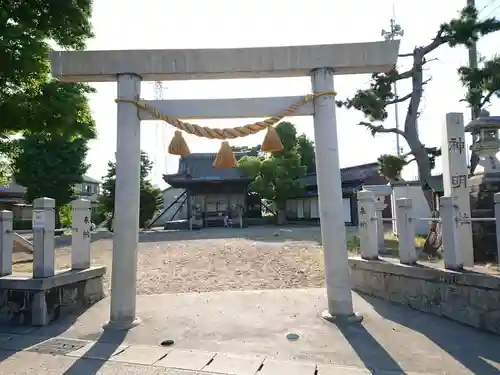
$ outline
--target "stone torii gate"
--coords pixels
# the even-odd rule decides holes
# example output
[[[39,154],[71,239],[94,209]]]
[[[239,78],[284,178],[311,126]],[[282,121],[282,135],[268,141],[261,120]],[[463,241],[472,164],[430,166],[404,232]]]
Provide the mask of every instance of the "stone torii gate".
[[[165,50],[65,51],[50,52],[52,75],[66,82],[117,82],[117,98],[136,100],[140,98],[141,81],[166,81],[173,80],[258,78],[312,76],[312,93],[334,91],[334,75],[387,72],[396,64],[399,47],[398,40],[365,43],[305,46],[227,49]],[[110,320],[107,327],[117,329],[127,329],[137,324],[136,309],[136,280],[139,216],[140,142],[140,121],[153,119],[147,112],[139,111],[133,104],[120,102],[118,106],[117,129],[115,221],[113,248]],[[342,196],[334,96],[326,95],[317,97],[313,101],[298,109],[294,116],[313,115],[320,214],[328,308],[322,316],[328,319],[355,316],[353,309],[344,222],[342,216]],[[262,117],[280,113],[302,97],[287,97],[207,100],[207,99],[146,101],[147,104],[170,116],[182,119]]]

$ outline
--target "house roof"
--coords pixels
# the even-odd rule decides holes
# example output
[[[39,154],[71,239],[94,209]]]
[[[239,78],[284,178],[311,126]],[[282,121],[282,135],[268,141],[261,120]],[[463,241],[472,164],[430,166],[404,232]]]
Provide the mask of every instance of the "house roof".
[[[216,157],[216,153],[194,153],[180,159],[179,164],[178,173],[168,175],[164,175],[164,180],[174,187],[178,183],[187,182],[220,181],[250,181],[251,179],[244,175],[240,168],[216,168],[212,165]],[[343,183],[347,183],[359,181],[363,181],[369,177],[378,176],[378,163],[371,163],[348,167],[341,169],[341,178]],[[301,183],[305,186],[313,186],[317,185],[316,174],[310,174],[301,178]],[[248,153],[243,152],[234,154],[237,160],[245,156],[256,156],[258,153]]]
[[[88,182],[92,183],[101,184],[101,181],[93,178],[87,175],[84,175],[82,176],[83,182]]]
[[[378,167],[378,163],[374,162],[376,163],[371,163],[354,166],[343,168],[340,169],[341,175],[341,179],[342,183],[347,183],[359,181],[363,181],[370,177],[379,176]],[[301,181],[304,186],[313,186],[317,185],[317,181],[316,174],[310,174],[301,178]]]
[[[179,164],[178,173],[169,175],[164,175],[164,181],[173,186],[177,183],[182,182],[225,181],[250,181],[251,179],[244,175],[243,171],[237,167],[231,168],[218,168],[212,167],[216,157],[216,153],[193,153],[180,159]],[[240,160],[244,156],[257,156],[257,152],[236,152],[235,155],[236,160]]]
[[[432,190],[437,193],[444,192],[443,179],[442,174],[438,175],[435,175],[430,177],[427,181],[427,186]],[[408,185],[412,186],[416,186],[420,185],[420,180],[412,180],[408,181],[401,181],[391,182],[391,186],[404,186]]]
[[[3,193],[17,195],[24,195],[26,192],[26,188],[12,181],[6,185],[0,186],[0,193]]]

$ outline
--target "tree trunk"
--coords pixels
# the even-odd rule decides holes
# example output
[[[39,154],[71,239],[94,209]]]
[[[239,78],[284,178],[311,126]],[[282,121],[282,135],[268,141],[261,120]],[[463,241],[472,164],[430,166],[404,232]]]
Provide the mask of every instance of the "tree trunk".
[[[286,225],[287,223],[287,218],[286,209],[284,208],[277,207],[277,224],[280,225]]]
[[[56,205],[55,208],[54,212],[55,218],[55,229],[59,229],[61,228],[60,211],[60,207]]]
[[[406,139],[409,145],[418,165],[418,170],[420,185],[429,206],[431,213],[431,217],[439,217],[439,212],[433,209],[433,205],[432,198],[425,194],[424,189],[428,188],[427,182],[431,176],[431,167],[428,154],[423,144],[420,142],[417,134],[413,133],[406,137]],[[435,257],[441,247],[442,243],[441,227],[439,223],[432,221],[429,224],[428,233],[424,244],[423,251],[426,254]]]

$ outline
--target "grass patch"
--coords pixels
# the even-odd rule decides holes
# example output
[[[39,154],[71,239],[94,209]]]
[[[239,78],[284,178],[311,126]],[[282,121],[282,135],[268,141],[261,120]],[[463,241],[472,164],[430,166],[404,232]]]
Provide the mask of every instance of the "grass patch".
[[[384,244],[386,248],[388,257],[399,257],[399,242],[398,237],[393,233],[389,232],[384,234]],[[431,257],[421,251],[425,243],[425,237],[421,236],[415,236],[415,246],[419,255],[420,260],[430,261],[432,262],[441,260],[441,254],[438,254],[438,257]],[[347,239],[347,248],[349,253],[353,255],[360,255],[360,240],[358,236],[353,236]]]

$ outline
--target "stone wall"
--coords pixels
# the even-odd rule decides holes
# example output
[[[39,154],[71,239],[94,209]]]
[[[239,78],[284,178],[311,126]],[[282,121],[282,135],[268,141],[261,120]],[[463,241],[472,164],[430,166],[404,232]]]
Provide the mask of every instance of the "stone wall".
[[[81,312],[104,297],[103,284],[102,278],[106,270],[105,267],[93,267],[83,270],[70,270],[59,272],[51,277],[37,279],[16,274],[0,278],[0,324],[15,325],[28,325],[43,326],[64,316]]]
[[[383,261],[370,261],[351,257],[350,262],[353,289],[359,292],[411,307],[418,310],[444,317],[478,328],[500,334],[500,277],[467,271],[457,272],[423,266],[409,266]]]

